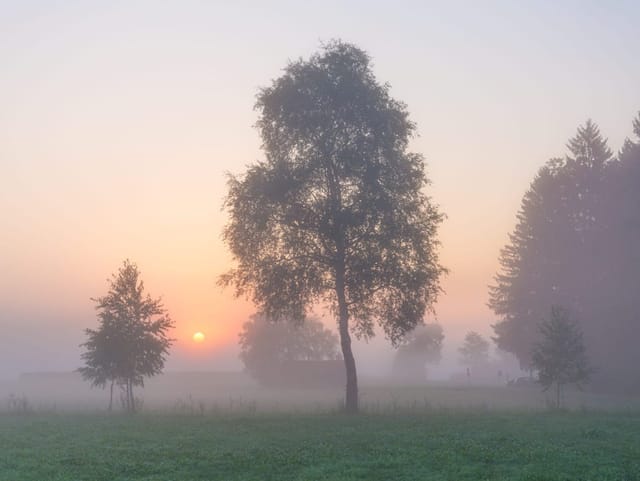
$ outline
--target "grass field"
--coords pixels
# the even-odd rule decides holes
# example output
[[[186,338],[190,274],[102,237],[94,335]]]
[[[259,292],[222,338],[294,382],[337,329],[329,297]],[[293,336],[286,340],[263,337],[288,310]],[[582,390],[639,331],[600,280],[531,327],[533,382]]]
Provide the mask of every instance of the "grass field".
[[[459,480],[640,480],[640,414],[629,412],[467,412],[459,410],[433,410],[425,412],[348,416],[337,414],[172,415],[168,414],[113,415],[65,414],[0,415],[0,481],[172,480]]]

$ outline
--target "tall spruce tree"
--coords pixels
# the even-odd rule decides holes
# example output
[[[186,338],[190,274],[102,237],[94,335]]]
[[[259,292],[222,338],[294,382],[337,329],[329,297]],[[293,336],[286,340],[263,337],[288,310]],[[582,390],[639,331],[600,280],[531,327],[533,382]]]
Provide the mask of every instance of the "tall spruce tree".
[[[593,121],[588,121],[568,143],[569,153],[564,159],[552,159],[540,170],[523,199],[514,232],[510,236],[510,243],[502,250],[499,260],[501,268],[490,291],[489,305],[501,319],[494,325],[495,340],[499,348],[516,355],[525,369],[530,367],[532,348],[538,337],[537,323],[544,317],[548,305],[563,305],[580,314],[586,309],[592,294],[603,281],[601,265],[603,260],[593,255],[602,245],[602,235],[606,230],[605,208],[603,195],[607,171],[612,159],[612,154]]]
[[[640,335],[640,299],[638,287],[640,280],[640,116],[632,124],[637,138],[626,140],[618,156],[614,158],[595,124],[588,122],[569,143],[569,156],[548,162],[540,171],[523,199],[516,227],[500,256],[501,269],[490,291],[490,305],[500,320],[494,325],[495,341],[500,348],[515,354],[525,367],[531,367],[533,347],[540,337],[537,327],[539,320],[546,317],[545,306],[562,305],[580,319],[586,345],[592,360],[598,368],[591,378],[594,388],[630,392],[640,392],[640,380],[636,372],[640,357],[636,342]]]

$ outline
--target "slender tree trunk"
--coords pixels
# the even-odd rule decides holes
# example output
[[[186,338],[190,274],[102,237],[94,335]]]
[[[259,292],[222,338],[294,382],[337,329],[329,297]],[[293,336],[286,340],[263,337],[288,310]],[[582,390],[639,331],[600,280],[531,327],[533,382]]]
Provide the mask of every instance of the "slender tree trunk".
[[[123,388],[124,390],[124,408],[127,413],[130,412],[131,407],[130,406],[130,382],[128,378],[124,380]]]
[[[110,412],[112,411],[113,401],[113,391],[114,381],[112,378],[110,386],[110,398],[109,402],[108,411]]]
[[[560,409],[561,396],[561,386],[560,382],[557,382],[556,397],[556,408],[559,409]]]
[[[358,412],[358,391],[356,365],[351,346],[351,340],[349,332],[349,315],[346,297],[346,284],[345,280],[346,266],[346,240],[341,220],[342,202],[341,190],[337,178],[335,165],[332,160],[332,154],[328,154],[327,179],[334,224],[333,237],[336,249],[336,254],[334,267],[335,279],[335,285],[338,307],[338,323],[341,346],[346,372],[346,386],[345,409],[347,413],[354,414]]]
[[[358,412],[358,388],[356,366],[355,361],[351,347],[351,340],[349,332],[349,318],[345,293],[344,264],[340,264],[336,269],[336,289],[338,304],[339,317],[338,321],[341,346],[346,372],[346,388],[345,409],[347,413],[353,414]]]
[[[129,402],[129,410],[131,413],[135,413],[135,403],[133,391],[133,383],[131,379],[130,378],[128,382]]]
[[[127,410],[127,401],[128,397],[126,391],[126,384],[121,380],[119,380],[117,385],[120,391],[120,405],[122,409]]]
[[[346,371],[346,389],[345,408],[348,413],[358,413],[358,395],[357,374],[355,361],[351,347],[351,341],[348,329],[348,317],[341,313],[339,321],[339,328],[341,340],[341,345]]]

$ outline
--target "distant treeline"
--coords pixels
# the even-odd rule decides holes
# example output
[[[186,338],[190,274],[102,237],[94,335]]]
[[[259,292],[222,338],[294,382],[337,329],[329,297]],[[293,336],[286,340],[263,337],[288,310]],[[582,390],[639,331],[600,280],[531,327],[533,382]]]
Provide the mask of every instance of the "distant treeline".
[[[558,305],[567,308],[582,330],[590,359],[596,369],[591,380],[596,388],[639,393],[640,337],[640,115],[632,124],[636,140],[626,140],[620,152],[614,155],[596,125],[591,120],[579,128],[576,136],[567,143],[569,152],[565,157],[549,160],[538,172],[523,199],[517,218],[517,224],[501,254],[500,261],[501,269],[490,291],[490,305],[500,319],[494,326],[497,346],[516,355],[524,367],[530,368],[532,348],[539,338],[539,324],[548,314],[549,306]]]

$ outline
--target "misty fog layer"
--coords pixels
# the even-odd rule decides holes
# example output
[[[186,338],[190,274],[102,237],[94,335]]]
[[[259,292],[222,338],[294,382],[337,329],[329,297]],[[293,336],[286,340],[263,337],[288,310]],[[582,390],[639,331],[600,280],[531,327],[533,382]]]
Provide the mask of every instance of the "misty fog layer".
[[[255,308],[214,287],[214,277],[229,268],[229,255],[219,236],[227,216],[219,209],[226,189],[225,170],[237,174],[261,155],[254,105],[256,89],[278,75],[286,60],[306,57],[317,49],[319,41],[341,36],[362,46],[374,56],[374,71],[392,86],[392,96],[406,102],[421,135],[412,140],[412,150],[426,155],[433,198],[447,215],[440,232],[442,263],[452,271],[442,282],[446,293],[437,303],[438,320],[446,329],[444,364],[459,368],[456,350],[469,329],[490,337],[496,317],[486,305],[487,288],[498,269],[498,251],[508,240],[521,197],[543,161],[560,153],[578,123],[591,116],[597,120],[615,148],[621,146],[640,102],[640,68],[629,46],[635,44],[638,5],[628,1],[611,8],[590,1],[578,8],[558,7],[547,3],[502,5],[499,14],[474,2],[432,4],[417,2],[401,3],[397,9],[367,1],[335,4],[190,3],[188,7],[177,3],[59,3],[26,1],[2,3],[0,18],[0,37],[4,46],[0,125],[0,216],[3,231],[0,242],[0,378],[15,378],[22,372],[77,369],[86,327],[96,327],[92,298],[104,294],[105,279],[125,257],[139,263],[150,292],[162,296],[177,325],[176,342],[166,366],[169,370],[240,369],[236,335]],[[375,343],[356,347],[362,370],[387,370],[394,354],[391,348]],[[196,348],[190,338],[198,330],[208,335],[206,343]]]
[[[231,254],[221,238],[229,213],[219,211],[230,181],[282,154],[306,162],[302,153],[319,153],[313,134],[321,108],[302,102],[301,91],[359,112],[332,135],[340,149],[358,137],[360,148],[335,157],[347,160],[349,176],[376,151],[405,161],[413,176],[396,176],[387,157],[358,181],[379,176],[380,191],[355,192],[356,177],[344,179],[345,198],[356,206],[354,219],[373,219],[368,210],[385,193],[393,206],[418,196],[429,215],[421,261],[407,264],[425,271],[402,279],[424,280],[416,289],[401,288],[383,304],[356,294],[360,285],[378,293],[379,265],[391,258],[370,247],[353,250],[363,274],[345,290],[349,306],[359,311],[349,319],[363,398],[392,400],[399,385],[416,387],[412,397],[439,396],[437,386],[453,396],[476,385],[522,388],[535,377],[534,353],[544,340],[539,327],[557,307],[567,310],[593,369],[586,396],[635,395],[640,389],[636,341],[640,338],[639,253],[640,118],[628,127],[640,104],[640,69],[627,47],[637,35],[633,22],[638,7],[627,4],[614,14],[589,5],[576,12],[549,12],[545,6],[509,6],[507,21],[478,17],[478,9],[437,6],[437,15],[419,4],[397,24],[386,21],[400,13],[378,6],[309,7],[314,15],[289,7],[290,18],[273,11],[269,22],[239,6],[201,5],[185,10],[169,5],[44,6],[27,1],[1,7],[0,28],[8,52],[0,103],[5,106],[0,117],[0,217],[3,221],[0,267],[0,397],[28,399],[37,406],[102,406],[108,384],[127,376],[100,373],[96,390],[80,384],[75,371],[86,361],[87,335],[99,328],[95,302],[107,289],[104,279],[126,258],[139,262],[150,292],[159,297],[171,318],[162,354],[145,373],[135,373],[135,392],[150,405],[209,402],[256,396],[280,403],[278,390],[251,372],[239,333],[259,308],[278,318],[279,303],[254,303],[217,288],[214,281],[233,266],[233,255],[256,256],[260,230],[243,232]],[[304,360],[318,372],[348,357],[341,343],[310,354],[288,345],[269,372],[303,372]],[[282,93],[308,66],[324,68],[346,50],[351,57],[330,72],[332,81],[307,84],[319,89],[292,89],[295,103]],[[312,304],[330,341],[349,316],[313,303],[322,297],[313,289],[306,306],[294,305],[296,316]],[[365,95],[356,95],[342,84],[347,73],[364,74]],[[590,116],[598,120],[611,143],[590,120],[569,141],[567,155],[555,159],[578,122]],[[381,224],[369,232],[354,220],[352,233],[386,235],[397,223]],[[329,405],[342,395],[332,387],[312,395]],[[542,404],[544,395],[534,391],[505,391]],[[293,291],[297,286],[287,274],[271,291]],[[296,278],[326,280],[315,266]],[[248,268],[236,287],[261,277]],[[425,237],[404,238],[405,254]],[[351,32],[358,45],[337,40],[341,31]],[[462,25],[473,42],[461,42],[457,26]],[[422,320],[442,332],[420,333]],[[211,29],[210,20],[225,17],[224,28]],[[556,30],[537,19],[564,23]],[[315,200],[319,191],[298,189]],[[237,196],[239,211],[251,203]],[[224,382],[212,381],[215,372],[223,372]],[[405,232],[418,223],[408,221],[400,231]],[[286,112],[289,131],[280,128]],[[236,227],[249,224],[242,214]],[[315,82],[317,69],[304,79]],[[277,199],[285,190],[269,191]]]

